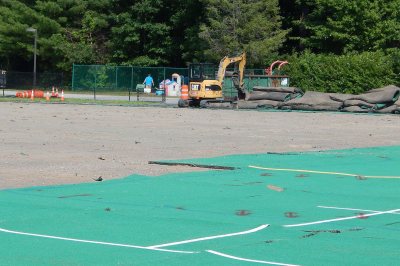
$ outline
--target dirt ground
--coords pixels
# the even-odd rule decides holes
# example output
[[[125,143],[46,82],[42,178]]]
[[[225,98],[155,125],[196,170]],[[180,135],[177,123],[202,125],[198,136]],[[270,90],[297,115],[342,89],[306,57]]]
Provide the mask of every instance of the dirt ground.
[[[122,177],[132,174],[157,175],[177,171],[193,171],[193,168],[152,165],[148,164],[148,160],[182,159],[209,157],[234,154],[249,154],[271,152],[304,151],[312,151],[361,147],[400,145],[400,115],[362,115],[343,113],[273,112],[145,107],[18,103],[0,103],[0,189],[42,185],[65,184],[91,182],[100,176],[105,180]]]

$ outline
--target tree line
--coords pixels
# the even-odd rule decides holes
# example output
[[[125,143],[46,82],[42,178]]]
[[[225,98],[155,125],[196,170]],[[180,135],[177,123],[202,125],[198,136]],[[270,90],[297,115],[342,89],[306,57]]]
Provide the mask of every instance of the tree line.
[[[395,75],[399,65],[400,29],[400,0],[348,0],[344,1],[326,0],[160,0],[0,0],[0,68],[12,71],[32,71],[33,53],[33,34],[25,30],[30,27],[37,29],[38,37],[37,48],[38,72],[71,71],[72,64],[96,64],[185,67],[189,62],[216,62],[224,56],[246,51],[248,56],[248,67],[264,67],[277,59],[315,55],[329,58],[328,62],[333,63],[331,57],[361,55],[367,53],[376,53],[389,58]]]

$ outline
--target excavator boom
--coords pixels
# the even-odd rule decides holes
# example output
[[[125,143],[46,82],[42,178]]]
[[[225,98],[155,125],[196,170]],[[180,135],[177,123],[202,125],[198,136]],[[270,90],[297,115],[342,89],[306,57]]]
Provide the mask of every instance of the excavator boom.
[[[239,79],[242,83],[243,83],[244,71],[244,70],[246,63],[246,55],[247,54],[243,53],[242,54],[238,56],[232,57],[225,56],[220,62],[218,70],[217,80],[221,83],[223,82],[225,75],[226,68],[230,65],[234,63],[238,63]],[[244,84],[239,84],[242,86]]]

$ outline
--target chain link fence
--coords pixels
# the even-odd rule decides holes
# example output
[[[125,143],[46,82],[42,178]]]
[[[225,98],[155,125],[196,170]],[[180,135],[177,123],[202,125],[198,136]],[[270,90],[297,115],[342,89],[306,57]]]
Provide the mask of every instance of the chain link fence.
[[[188,68],[147,67],[119,66],[93,65],[73,65],[72,82],[72,92],[92,92],[95,100],[98,94],[110,94],[124,96],[128,96],[130,101],[131,97],[142,100],[153,101],[165,101],[168,92],[165,88],[164,84],[169,84],[173,83],[173,75],[181,77],[180,82],[187,85]],[[149,93],[146,93],[143,86],[144,80],[150,74],[154,81],[154,86]]]
[[[289,87],[289,77],[284,74],[283,71],[278,73],[274,73],[271,75],[266,75],[265,69],[245,69],[244,80],[244,86],[250,93],[255,86],[268,87]],[[233,69],[228,69],[224,79],[223,90],[224,97],[228,99],[234,99],[238,97],[238,93],[234,85],[234,81],[232,79],[232,75],[227,73],[233,72]]]
[[[84,92],[93,93],[94,99],[100,95],[108,94],[124,96],[128,97],[129,101],[132,99],[148,101],[165,101],[166,96],[177,97],[180,95],[167,93],[169,84],[176,82],[183,84],[188,84],[188,68],[151,67],[118,66],[96,65],[73,65],[72,78],[72,91],[80,93]],[[247,88],[251,88],[255,86],[273,86],[277,78],[279,83],[281,78],[265,77],[265,69],[246,69],[244,82]],[[224,81],[223,92],[227,98],[235,98],[237,92],[233,85],[231,77],[227,74]],[[155,85],[149,93],[145,93],[143,83],[149,73],[152,77]],[[173,78],[177,76],[181,77],[179,82]],[[227,69],[227,73],[233,71],[233,69]]]
[[[5,88],[10,89],[22,89],[33,88],[34,72],[21,72],[7,71],[3,71],[2,78],[1,82]],[[65,85],[64,77],[64,73],[53,73],[45,72],[43,73],[36,73],[36,86],[34,87],[41,88],[49,88],[53,86],[60,87],[64,87]]]
[[[4,90],[23,90],[35,88],[43,89],[47,89],[53,87],[53,86],[61,88],[65,87],[65,77],[64,73],[52,73],[48,72],[40,73],[36,73],[36,85],[34,86],[34,72],[20,72],[0,70],[0,87],[3,91],[3,96],[5,96]]]
[[[188,76],[188,68],[152,67],[116,66],[100,65],[73,65],[72,72],[72,78],[63,73],[36,73],[36,84],[35,88],[42,89],[51,89],[52,86],[72,91],[69,93],[76,94],[76,98],[82,97],[84,98],[93,97],[93,99],[102,99],[106,97],[114,97],[119,100],[155,101],[156,102],[166,101],[166,97],[171,98],[178,98],[180,94],[180,89],[181,85],[189,83]],[[0,70],[0,89],[4,90],[24,90],[33,88],[34,73],[30,72],[17,72]],[[255,86],[274,86],[278,78],[266,77],[264,69],[245,69],[245,87],[251,90]],[[237,95],[237,91],[234,86],[230,73],[234,69],[227,69],[226,75],[224,80],[223,93],[226,98],[235,98]],[[149,73],[152,77],[155,83],[150,92],[144,90],[143,82]],[[277,83],[282,83],[280,78]]]

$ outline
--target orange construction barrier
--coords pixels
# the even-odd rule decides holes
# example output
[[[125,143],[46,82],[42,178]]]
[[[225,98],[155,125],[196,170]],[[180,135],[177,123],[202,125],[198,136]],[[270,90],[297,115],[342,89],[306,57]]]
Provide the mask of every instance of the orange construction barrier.
[[[180,98],[183,100],[187,100],[189,97],[188,92],[189,94],[189,90],[188,85],[182,85],[181,88],[181,94]]]
[[[33,100],[35,98],[44,98],[44,92],[40,90],[32,90],[28,91],[16,92],[16,97],[21,98],[31,98]]]
[[[34,90],[34,97],[37,98],[44,98],[44,91],[40,90]]]

